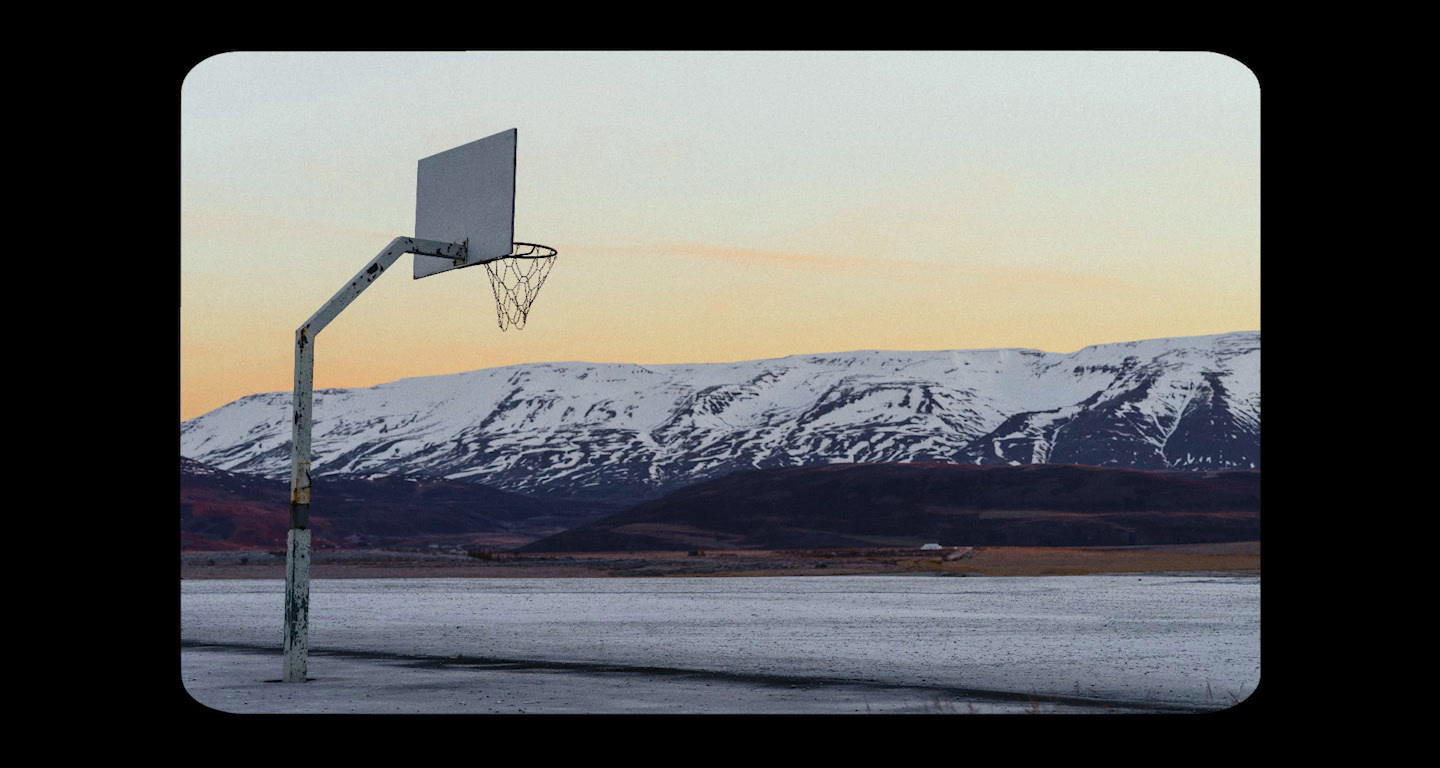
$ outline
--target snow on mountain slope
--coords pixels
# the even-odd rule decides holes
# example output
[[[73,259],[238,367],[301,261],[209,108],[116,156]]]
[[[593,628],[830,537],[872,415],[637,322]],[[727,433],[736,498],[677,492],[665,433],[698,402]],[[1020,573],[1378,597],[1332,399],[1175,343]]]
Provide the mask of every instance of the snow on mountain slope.
[[[428,475],[482,482],[507,490],[601,497],[649,496],[734,470],[833,462],[1071,463],[1154,469],[1259,468],[1259,331],[1090,346],[1069,355],[1018,349],[830,353],[731,363],[664,365],[574,362],[531,364],[396,381],[370,388],[320,390],[315,393],[312,471],[317,474]],[[181,454],[231,471],[288,479],[291,393],[254,394],[181,424]]]

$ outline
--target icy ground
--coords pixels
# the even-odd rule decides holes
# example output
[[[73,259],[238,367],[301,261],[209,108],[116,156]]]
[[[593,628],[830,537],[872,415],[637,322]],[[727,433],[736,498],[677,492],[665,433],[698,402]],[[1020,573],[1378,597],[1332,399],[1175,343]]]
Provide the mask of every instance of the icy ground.
[[[225,712],[422,713],[685,713],[1047,712],[1203,712],[1228,708],[1253,693],[1260,679],[1260,586],[1258,577],[1132,575],[987,578],[880,576],[747,578],[318,580],[312,583],[309,683],[279,684],[284,582],[277,580],[188,580],[182,582],[181,674],[186,691],[201,705]]]

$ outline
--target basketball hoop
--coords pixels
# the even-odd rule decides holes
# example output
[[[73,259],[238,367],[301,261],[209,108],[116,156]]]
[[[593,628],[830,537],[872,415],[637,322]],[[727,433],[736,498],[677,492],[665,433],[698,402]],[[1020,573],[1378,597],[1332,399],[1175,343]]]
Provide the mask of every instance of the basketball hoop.
[[[485,263],[493,286],[501,331],[512,325],[522,329],[531,306],[552,265],[557,251],[546,246],[513,242],[517,129],[513,128],[418,160],[416,181],[416,221],[414,237],[397,237],[296,331],[294,351],[295,369],[292,428],[290,525],[287,533],[283,640],[283,683],[304,683],[307,679],[309,636],[311,539],[310,520],[315,336],[404,253],[414,254],[413,275],[416,279]]]
[[[495,296],[499,327],[503,331],[512,326],[518,330],[524,327],[529,309],[553,265],[557,253],[555,249],[541,245],[516,242],[510,255],[485,263]]]

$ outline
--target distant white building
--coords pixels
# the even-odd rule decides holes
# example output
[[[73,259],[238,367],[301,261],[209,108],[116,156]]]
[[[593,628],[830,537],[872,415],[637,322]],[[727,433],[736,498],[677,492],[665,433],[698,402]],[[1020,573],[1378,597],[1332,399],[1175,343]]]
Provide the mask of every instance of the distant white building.
[[[942,546],[937,543],[927,543],[920,548],[923,550],[941,550]]]

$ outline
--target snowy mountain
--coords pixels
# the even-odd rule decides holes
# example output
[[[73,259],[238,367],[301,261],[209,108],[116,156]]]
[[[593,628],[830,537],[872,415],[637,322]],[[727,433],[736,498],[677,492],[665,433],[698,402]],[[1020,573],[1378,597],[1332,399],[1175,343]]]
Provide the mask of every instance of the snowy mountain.
[[[1069,354],[1013,349],[828,353],[732,363],[665,365],[578,362],[529,364],[391,382],[370,388],[315,391],[312,471],[315,475],[432,476],[481,482],[504,490],[596,498],[646,498],[737,470],[845,462],[940,462],[991,465],[1054,463],[1153,469],[1258,469],[1260,465],[1260,333],[1235,333],[1097,345]],[[233,472],[288,480],[292,394],[283,392],[248,396],[181,424],[181,455]]]

